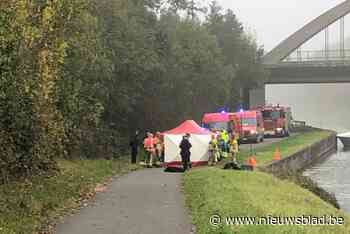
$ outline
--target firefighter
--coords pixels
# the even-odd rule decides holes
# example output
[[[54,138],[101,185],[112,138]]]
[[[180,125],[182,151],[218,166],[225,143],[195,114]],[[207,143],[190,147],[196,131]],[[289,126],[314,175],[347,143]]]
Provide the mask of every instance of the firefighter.
[[[211,141],[209,143],[209,159],[208,164],[209,166],[214,165],[217,163],[218,159],[218,142],[214,134],[211,137]]]
[[[147,138],[144,139],[144,147],[146,151],[146,155],[147,155],[145,159],[145,163],[146,165],[148,164],[151,168],[153,165],[153,160],[155,152],[154,143],[154,138],[152,133],[148,132],[147,134]],[[149,161],[149,162],[146,161],[150,160]]]
[[[223,158],[227,158],[228,151],[228,147],[229,137],[227,131],[223,130],[222,130],[220,134],[220,143],[219,141],[220,149],[221,157]]]
[[[223,130],[223,138],[225,145],[224,144],[225,148],[225,152],[229,153],[229,145],[230,137],[227,131],[225,130]]]
[[[223,149],[224,145],[223,147],[224,143],[223,140],[221,136],[221,134],[218,134],[216,138],[217,140],[218,148],[218,152],[217,157],[218,155],[218,161],[221,161],[223,157]]]
[[[182,161],[183,169],[184,171],[188,170],[189,165],[191,162],[190,157],[191,153],[190,150],[192,146],[190,142],[189,143],[190,134],[186,134],[183,138],[181,142],[179,148],[180,146],[181,151],[180,153]]]
[[[229,145],[229,151],[230,157],[232,161],[232,162],[237,163],[237,159],[236,158],[239,151],[239,149],[238,142],[236,138],[233,134],[230,140]]]

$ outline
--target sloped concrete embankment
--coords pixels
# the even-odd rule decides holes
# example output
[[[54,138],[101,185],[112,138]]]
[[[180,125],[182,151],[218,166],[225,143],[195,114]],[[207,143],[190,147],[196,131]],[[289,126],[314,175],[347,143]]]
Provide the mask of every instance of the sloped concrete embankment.
[[[333,132],[330,136],[317,142],[294,154],[279,161],[274,162],[261,168],[263,171],[268,172],[274,174],[288,174],[298,172],[303,170],[308,167],[325,159],[337,151],[337,141],[336,132]]]

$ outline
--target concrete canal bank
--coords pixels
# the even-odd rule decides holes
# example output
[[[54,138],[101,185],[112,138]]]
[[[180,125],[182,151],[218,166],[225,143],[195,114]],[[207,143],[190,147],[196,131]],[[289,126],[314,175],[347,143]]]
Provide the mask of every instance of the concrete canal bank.
[[[303,170],[325,159],[333,154],[337,151],[337,143],[336,132],[330,132],[330,134],[317,142],[310,145],[293,154],[278,161],[273,162],[265,166],[259,168],[263,170],[263,171],[271,173],[292,173]]]

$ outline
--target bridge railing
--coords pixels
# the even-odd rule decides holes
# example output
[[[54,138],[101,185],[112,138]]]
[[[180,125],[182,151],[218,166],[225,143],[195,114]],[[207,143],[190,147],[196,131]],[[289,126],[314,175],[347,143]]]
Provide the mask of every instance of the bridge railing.
[[[283,62],[289,63],[290,62],[297,62],[301,63],[306,62],[315,62],[322,61],[320,62],[327,61],[350,61],[350,50],[303,50],[301,51],[296,51],[284,59]]]
[[[271,65],[266,65],[266,67],[274,68],[275,67],[349,67],[350,65],[350,60],[323,60],[315,61],[309,60],[311,61],[306,61],[300,62],[296,61],[292,62],[281,62],[277,64]]]

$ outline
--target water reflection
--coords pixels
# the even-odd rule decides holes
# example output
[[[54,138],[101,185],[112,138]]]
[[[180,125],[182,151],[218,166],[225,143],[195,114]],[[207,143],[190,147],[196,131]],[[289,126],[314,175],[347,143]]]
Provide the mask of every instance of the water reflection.
[[[334,193],[337,199],[339,204],[343,210],[350,213],[350,168],[350,151],[344,151],[341,147],[338,152],[327,159],[323,162],[316,165],[309,169],[304,172],[304,175],[308,176],[318,183],[322,187],[328,191]]]

